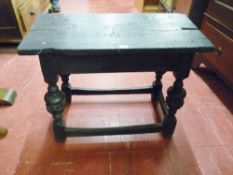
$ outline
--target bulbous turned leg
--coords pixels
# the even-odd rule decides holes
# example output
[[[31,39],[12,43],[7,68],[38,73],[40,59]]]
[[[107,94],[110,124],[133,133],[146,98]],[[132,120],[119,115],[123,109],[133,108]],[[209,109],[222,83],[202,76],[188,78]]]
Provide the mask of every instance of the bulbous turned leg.
[[[65,129],[65,124],[63,118],[63,113],[65,105],[65,97],[63,92],[59,90],[58,86],[57,85],[58,78],[56,68],[56,60],[50,55],[39,55],[41,67],[45,82],[48,84],[48,90],[46,94],[45,95],[44,100],[45,100],[48,112],[51,113],[54,119],[53,126],[54,134],[57,142],[63,142],[66,140]]]
[[[159,71],[157,72],[156,73],[156,78],[152,85],[153,89],[153,93],[151,95],[151,101],[154,102],[152,101],[157,101],[159,93],[161,92],[162,88],[162,77],[165,72],[163,71]]]
[[[167,91],[167,93],[166,102],[169,108],[168,113],[163,122],[163,135],[168,138],[169,138],[173,135],[175,128],[177,120],[175,115],[178,109],[182,107],[184,103],[184,97],[186,96],[186,92],[184,88],[183,87],[183,80],[185,77],[181,75],[175,74],[176,79],[173,85],[174,86],[169,87]]]
[[[69,75],[67,74],[63,74],[65,75],[61,75],[62,80],[63,84],[62,82],[62,86],[61,88],[65,95],[66,101],[66,103],[71,103],[71,96],[72,98],[71,90],[71,86],[69,82]]]
[[[59,142],[63,142],[66,140],[65,131],[65,126],[63,117],[63,113],[65,105],[65,98],[63,92],[61,92],[56,84],[49,84],[48,88],[48,92],[46,93],[44,98],[45,100],[48,112],[50,112],[53,116],[54,120],[53,124],[53,128],[56,140]]]

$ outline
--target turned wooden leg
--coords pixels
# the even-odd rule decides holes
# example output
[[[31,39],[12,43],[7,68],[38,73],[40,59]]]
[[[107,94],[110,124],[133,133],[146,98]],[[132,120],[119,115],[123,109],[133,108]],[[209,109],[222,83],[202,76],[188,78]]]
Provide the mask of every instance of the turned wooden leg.
[[[176,79],[173,85],[174,86],[169,87],[167,91],[167,93],[166,102],[169,108],[168,113],[163,122],[163,135],[168,138],[169,138],[172,136],[175,129],[176,123],[176,117],[175,115],[178,109],[182,107],[184,103],[184,97],[186,96],[186,92],[184,88],[183,87],[183,80],[186,76],[181,75],[174,73]]]
[[[71,103],[71,96],[72,98],[71,90],[71,86],[69,82],[69,75],[67,74],[63,75],[61,75],[62,80],[63,84],[62,82],[62,86],[61,88],[65,95],[66,101],[66,103]]]
[[[48,112],[50,112],[53,116],[54,120],[53,124],[53,128],[56,140],[60,142],[64,142],[66,138],[64,128],[65,130],[65,126],[63,117],[63,113],[65,105],[65,98],[64,94],[60,91],[59,90],[57,85],[55,84],[49,84],[48,88],[48,92],[46,93],[44,98],[45,100]]]
[[[46,94],[45,95],[44,100],[45,100],[48,112],[51,113],[54,119],[53,126],[54,133],[55,135],[56,141],[60,142],[64,142],[66,140],[65,129],[65,125],[63,117],[63,113],[65,105],[65,96],[63,92],[59,90],[58,85],[57,87],[58,76],[56,72],[56,62],[55,60],[50,58],[51,57],[40,56],[41,69],[42,69],[43,74],[45,82],[48,84],[48,90]]]
[[[156,78],[152,85],[153,87],[153,93],[151,95],[151,99],[152,103],[153,101],[157,101],[159,93],[161,92],[162,88],[162,84],[161,80],[163,75],[165,72],[166,71],[158,71],[160,72],[156,72]]]

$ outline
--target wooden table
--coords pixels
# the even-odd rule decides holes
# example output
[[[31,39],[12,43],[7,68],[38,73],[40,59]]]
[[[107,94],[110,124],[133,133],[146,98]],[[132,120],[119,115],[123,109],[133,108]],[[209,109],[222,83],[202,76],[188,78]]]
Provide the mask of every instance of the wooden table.
[[[194,52],[202,52],[213,51],[214,47],[209,41],[192,23],[185,15],[179,14],[44,14],[37,19],[31,30],[18,47],[18,53],[21,55],[39,55],[39,58],[44,79],[48,86],[48,91],[44,97],[48,110],[53,116],[54,120],[53,127],[56,140],[63,142],[69,136],[115,135],[118,134],[131,134],[161,132],[165,137],[170,138],[174,131],[176,124],[176,111],[183,105],[186,92],[183,86],[183,80],[189,76]],[[130,126],[107,128],[74,128],[66,127],[64,122],[63,115],[64,108],[66,104],[71,102],[72,95],[99,95],[103,94],[151,94],[152,103],[162,111],[161,116],[161,122],[153,124]],[[71,88],[69,81],[69,74],[94,73],[115,73],[118,72],[155,72],[156,76],[152,86],[142,88],[103,90],[96,90],[75,88]],[[164,99],[162,92],[162,83],[161,81],[163,74],[168,71],[172,71],[175,76],[175,83],[167,90],[167,97]],[[57,86],[58,76],[61,76],[63,83],[61,89]]]

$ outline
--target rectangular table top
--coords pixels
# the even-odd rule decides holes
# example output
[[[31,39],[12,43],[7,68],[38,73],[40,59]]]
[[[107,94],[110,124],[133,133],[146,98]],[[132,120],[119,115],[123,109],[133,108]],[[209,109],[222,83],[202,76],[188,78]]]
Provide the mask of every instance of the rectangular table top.
[[[92,14],[44,14],[39,16],[29,32],[20,44],[18,48],[18,53],[22,55],[30,55],[59,53],[69,55],[120,54],[138,53],[149,52],[153,53],[164,52],[180,52],[188,53],[213,51],[214,47],[212,44],[184,14],[165,14],[167,13],[160,14],[156,13],[146,14],[137,13],[115,14]]]

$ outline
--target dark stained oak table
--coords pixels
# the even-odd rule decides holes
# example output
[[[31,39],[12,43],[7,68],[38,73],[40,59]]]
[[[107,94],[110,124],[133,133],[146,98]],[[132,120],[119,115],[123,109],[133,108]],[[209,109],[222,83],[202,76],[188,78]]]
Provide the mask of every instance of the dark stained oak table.
[[[161,132],[165,137],[170,138],[174,131],[176,124],[176,111],[183,105],[186,92],[183,86],[183,80],[189,76],[193,56],[195,52],[208,52],[216,50],[210,42],[185,15],[179,14],[42,14],[33,25],[30,31],[20,44],[17,51],[21,55],[39,55],[39,58],[44,79],[48,86],[48,90],[44,98],[47,106],[47,110],[53,115],[54,121],[53,125],[55,137],[57,141],[64,142],[68,136],[83,136],[104,135],[131,134]],[[74,128],[66,127],[64,122],[63,115],[64,108],[67,103],[71,103],[71,99],[72,95],[105,95],[107,94],[151,94],[151,99],[156,109],[160,111],[161,122],[153,124],[104,128]],[[116,73],[119,72],[156,72],[155,80],[151,86],[141,88],[102,90],[72,88],[69,82],[69,74],[94,73]],[[167,91],[167,96],[165,99],[162,93],[162,75],[168,71],[173,71],[175,78],[175,82]],[[61,76],[63,82],[61,89],[57,86],[58,76]]]

